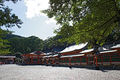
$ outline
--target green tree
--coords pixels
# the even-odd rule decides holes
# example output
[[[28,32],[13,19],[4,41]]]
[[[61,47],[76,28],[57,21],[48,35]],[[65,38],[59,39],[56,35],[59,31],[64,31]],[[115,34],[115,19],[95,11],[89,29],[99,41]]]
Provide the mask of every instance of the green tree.
[[[64,37],[63,41],[66,41],[71,43],[74,42],[79,43],[88,42],[90,46],[94,48],[96,50],[98,50],[98,47],[103,45],[106,39],[113,31],[118,32],[120,31],[120,1],[118,0],[50,0],[50,8],[46,10],[42,11],[47,14],[50,18],[53,17],[57,20],[57,23],[61,25],[61,28],[60,28],[55,31],[58,35],[62,35]]]
[[[8,48],[11,47],[7,44],[10,43],[8,41],[1,38],[2,37],[3,37],[5,33],[6,35],[6,31],[5,31],[1,29],[0,30],[0,54],[3,54],[10,53]]]
[[[25,43],[29,43],[27,45],[27,47],[28,45],[31,50],[31,52],[36,51],[42,51],[43,49],[43,40],[38,38],[39,37],[31,36],[27,38],[27,42]]]
[[[11,48],[10,49],[11,52],[14,53],[19,52],[23,54],[28,53],[35,51],[42,51],[43,49],[43,40],[38,38],[39,37],[32,36],[30,37],[26,37],[28,38],[22,37],[15,37],[8,39],[10,43]]]
[[[19,0],[0,0],[0,54],[4,54],[7,53],[5,54],[9,53],[8,45],[8,41],[3,39],[6,33],[7,35],[8,31],[2,30],[2,27],[10,28],[11,27],[16,26],[20,28],[20,26],[22,23],[22,21],[17,17],[19,16],[14,15],[16,14],[11,13],[11,10],[8,6],[4,5],[4,2],[7,1],[11,1],[15,3]]]
[[[57,35],[56,36],[48,38],[49,39],[44,40],[44,47],[43,51],[48,52],[58,51],[63,50],[66,46],[70,45],[65,42],[58,41],[62,39],[62,37]]]

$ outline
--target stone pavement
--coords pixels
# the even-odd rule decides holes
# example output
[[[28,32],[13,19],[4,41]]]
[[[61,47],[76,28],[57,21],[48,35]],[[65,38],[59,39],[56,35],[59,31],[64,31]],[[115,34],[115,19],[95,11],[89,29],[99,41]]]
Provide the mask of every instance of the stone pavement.
[[[0,65],[0,80],[120,80],[120,70],[107,70],[103,71],[99,70],[95,70],[84,68],[75,68],[63,67],[59,67],[45,66],[37,65],[21,66],[13,64],[8,64],[10,65]]]

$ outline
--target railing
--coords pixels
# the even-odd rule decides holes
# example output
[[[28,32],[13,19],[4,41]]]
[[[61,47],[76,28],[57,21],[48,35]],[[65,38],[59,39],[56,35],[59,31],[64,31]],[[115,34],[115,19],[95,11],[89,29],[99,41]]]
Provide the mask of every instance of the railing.
[[[71,55],[66,57],[56,57],[58,56],[52,57],[39,57],[41,56],[37,57],[31,56],[26,56],[26,59],[24,60],[26,64],[41,64],[56,65],[67,65],[71,66],[78,65],[78,66],[82,65],[80,66],[85,65],[83,66],[90,65],[97,65],[95,66],[104,65],[120,65],[120,52],[119,50],[112,52],[105,52],[105,53],[103,52],[97,55],[86,56],[88,55],[90,54],[88,54],[80,56],[74,56],[72,57]],[[30,60],[27,60],[28,59]]]

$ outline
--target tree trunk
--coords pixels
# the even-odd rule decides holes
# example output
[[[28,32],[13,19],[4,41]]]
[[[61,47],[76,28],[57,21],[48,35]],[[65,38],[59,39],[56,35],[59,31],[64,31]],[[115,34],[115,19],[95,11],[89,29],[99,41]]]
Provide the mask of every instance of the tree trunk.
[[[95,40],[93,48],[94,48],[94,54],[99,54],[99,50],[98,50],[100,46],[98,45],[100,44],[95,43],[98,41]]]

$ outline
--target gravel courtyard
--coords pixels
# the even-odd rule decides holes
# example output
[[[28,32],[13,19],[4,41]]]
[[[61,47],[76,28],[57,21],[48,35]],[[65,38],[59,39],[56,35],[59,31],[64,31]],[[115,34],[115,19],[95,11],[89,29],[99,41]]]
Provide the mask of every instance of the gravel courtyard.
[[[12,64],[13,65],[9,64],[11,65],[0,65],[0,80],[120,80],[120,70],[107,70],[103,71],[99,70],[93,70],[85,68],[71,68],[71,69],[68,67],[60,67],[44,66],[37,65],[25,66],[20,66]]]

